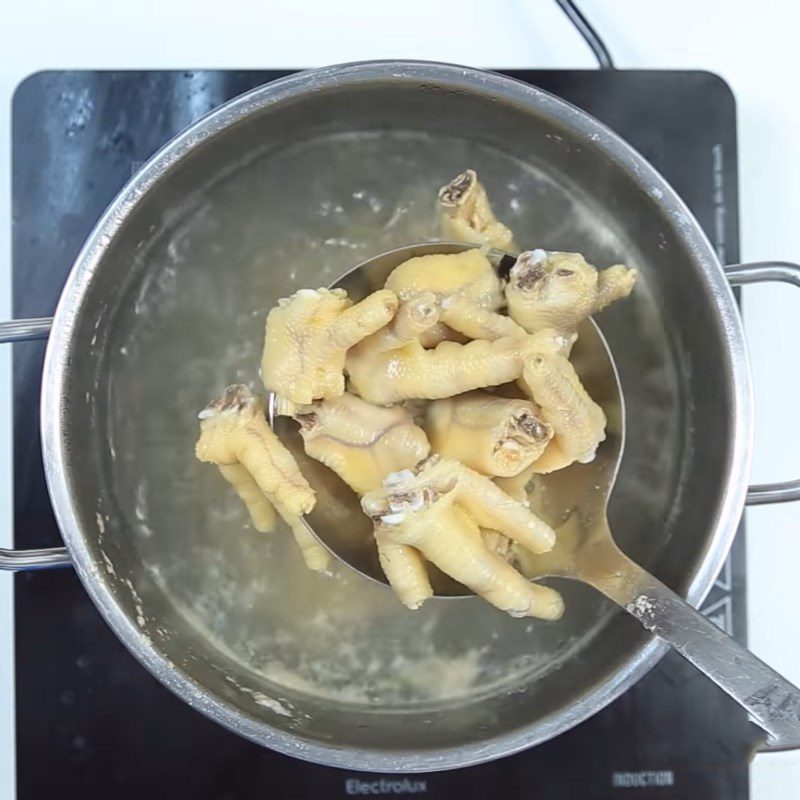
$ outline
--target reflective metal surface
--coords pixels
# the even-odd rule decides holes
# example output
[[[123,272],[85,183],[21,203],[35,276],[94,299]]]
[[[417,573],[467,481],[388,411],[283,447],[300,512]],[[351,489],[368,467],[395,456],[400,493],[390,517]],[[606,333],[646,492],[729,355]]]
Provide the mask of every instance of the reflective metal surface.
[[[24,550],[19,550],[0,548],[0,570],[14,571],[44,569],[71,566],[72,562],[67,549],[63,547],[55,547],[51,548],[44,548]]]
[[[525,246],[581,250],[595,264],[625,260],[643,274],[634,298],[597,318],[617,361],[628,406],[627,448],[609,513],[624,550],[696,605],[707,592],[725,557],[745,496],[752,428],[751,390],[740,322],[721,268],[700,229],[671,189],[638,154],[586,114],[530,86],[481,71],[435,64],[388,62],[323,69],[278,81],[227,104],[174,140],[139,172],[99,223],[76,263],[56,314],[45,370],[42,409],[43,446],[51,498],[66,543],[88,592],[124,643],[158,678],[188,702],[228,728],[290,755],[340,766],[388,771],[437,770],[494,759],[553,737],[612,701],[652,666],[665,648],[588,587],[563,582],[568,612],[558,624],[512,620],[477,600],[437,600],[413,615],[398,606],[388,592],[341,569],[326,577],[307,573],[286,531],[267,538],[247,528],[246,517],[215,471],[194,462],[195,412],[226,384],[244,380],[255,386],[265,311],[279,298],[303,286],[327,285],[352,264],[398,245],[435,238],[434,188],[468,165],[482,175],[498,212]]]
[[[800,288],[800,265],[784,262],[759,262],[757,263],[733,265],[725,267],[725,273],[730,283],[735,286],[769,282],[780,282]],[[795,501],[800,500],[800,479],[789,481],[751,486],[748,490],[746,501],[747,505],[757,505]]]
[[[37,339],[45,339],[48,337],[52,323],[52,318],[38,318],[36,319],[29,319],[13,320],[5,322],[0,322],[0,343],[30,340]]]
[[[70,566],[71,562],[68,552],[64,547],[19,550],[0,548],[0,570],[20,570],[43,569],[54,567]],[[0,323],[0,343],[7,343],[47,338],[53,321],[49,318],[15,320]]]

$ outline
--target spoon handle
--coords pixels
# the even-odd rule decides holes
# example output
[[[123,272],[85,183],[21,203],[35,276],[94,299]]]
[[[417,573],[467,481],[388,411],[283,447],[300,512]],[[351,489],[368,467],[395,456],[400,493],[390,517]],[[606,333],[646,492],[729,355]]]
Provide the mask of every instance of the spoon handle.
[[[800,748],[800,690],[727,634],[660,581],[623,555],[626,563],[623,581],[591,581],[595,587],[630,613],[648,630],[660,637],[708,677],[749,713],[750,719],[768,733],[767,748],[778,750]]]

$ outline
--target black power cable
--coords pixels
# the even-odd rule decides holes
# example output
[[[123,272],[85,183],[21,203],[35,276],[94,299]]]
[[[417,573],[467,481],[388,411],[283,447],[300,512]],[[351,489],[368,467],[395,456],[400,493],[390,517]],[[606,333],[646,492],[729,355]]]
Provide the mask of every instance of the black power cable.
[[[584,39],[595,56],[601,69],[614,69],[615,67],[609,51],[602,39],[579,9],[573,0],[556,0],[556,2]]]

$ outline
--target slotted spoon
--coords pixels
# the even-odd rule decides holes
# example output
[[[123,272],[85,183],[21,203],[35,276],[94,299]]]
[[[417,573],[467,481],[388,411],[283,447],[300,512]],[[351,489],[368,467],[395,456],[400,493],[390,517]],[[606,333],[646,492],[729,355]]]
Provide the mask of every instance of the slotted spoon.
[[[583,323],[570,359],[588,392],[601,405],[608,419],[607,435],[591,464],[576,464],[547,476],[536,476],[532,504],[538,514],[558,531],[556,548],[544,556],[522,556],[525,574],[536,580],[546,577],[567,578],[589,584],[631,614],[644,627],[670,645],[734,699],[768,735],[767,745],[775,750],[800,747],[800,690],[721,630],[668,587],[629,558],[615,544],[607,517],[607,508],[623,455],[625,423],[624,399],[613,357],[597,324],[591,318]],[[317,504],[306,520],[311,531],[334,555],[367,578],[386,584],[372,536],[372,522],[363,514],[357,497],[335,474],[305,454],[297,428],[288,419],[274,415],[274,398],[270,396],[268,406],[270,423],[298,460],[302,470],[317,493]],[[402,247],[369,259],[341,277],[332,286],[344,288],[355,301],[382,287],[389,273],[403,261],[422,254],[463,252],[470,245],[433,243]],[[436,597],[456,598],[473,596],[469,590],[428,565]],[[514,264],[514,256],[495,250],[487,254],[502,275]]]

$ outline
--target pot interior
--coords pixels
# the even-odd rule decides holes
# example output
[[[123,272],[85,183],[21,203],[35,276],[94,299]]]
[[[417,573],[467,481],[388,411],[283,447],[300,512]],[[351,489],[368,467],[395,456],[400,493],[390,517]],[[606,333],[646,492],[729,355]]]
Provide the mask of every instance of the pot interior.
[[[596,317],[617,359],[628,410],[626,454],[609,512],[621,547],[677,590],[685,591],[709,547],[727,477],[732,406],[726,341],[713,316],[714,299],[680,233],[681,222],[662,213],[657,199],[601,151],[601,142],[578,138],[569,125],[480,89],[468,92],[388,80],[354,85],[344,83],[260,109],[194,149],[139,200],[108,247],[78,312],[68,377],[65,422],[69,485],[90,552],[144,645],[150,643],[196,684],[195,701],[220,716],[203,698],[203,689],[245,716],[239,729],[287,752],[333,763],[412,767],[431,769],[489,758],[558,733],[610,697],[624,670],[633,669],[648,639],[638,625],[586,586],[559,581],[568,609],[559,623],[512,619],[479,600],[433,600],[415,614],[402,608],[389,592],[336,565],[329,576],[306,571],[289,531],[259,534],[217,470],[194,459],[198,409],[230,383],[242,381],[256,388],[266,309],[298,288],[327,285],[352,265],[385,249],[437,237],[434,209],[437,188],[458,172],[473,166],[484,182],[497,213],[525,247],[579,251],[600,267],[622,261],[642,272],[634,296]],[[363,756],[340,755],[345,748],[358,748]],[[694,445],[698,430],[704,434],[702,451]]]

